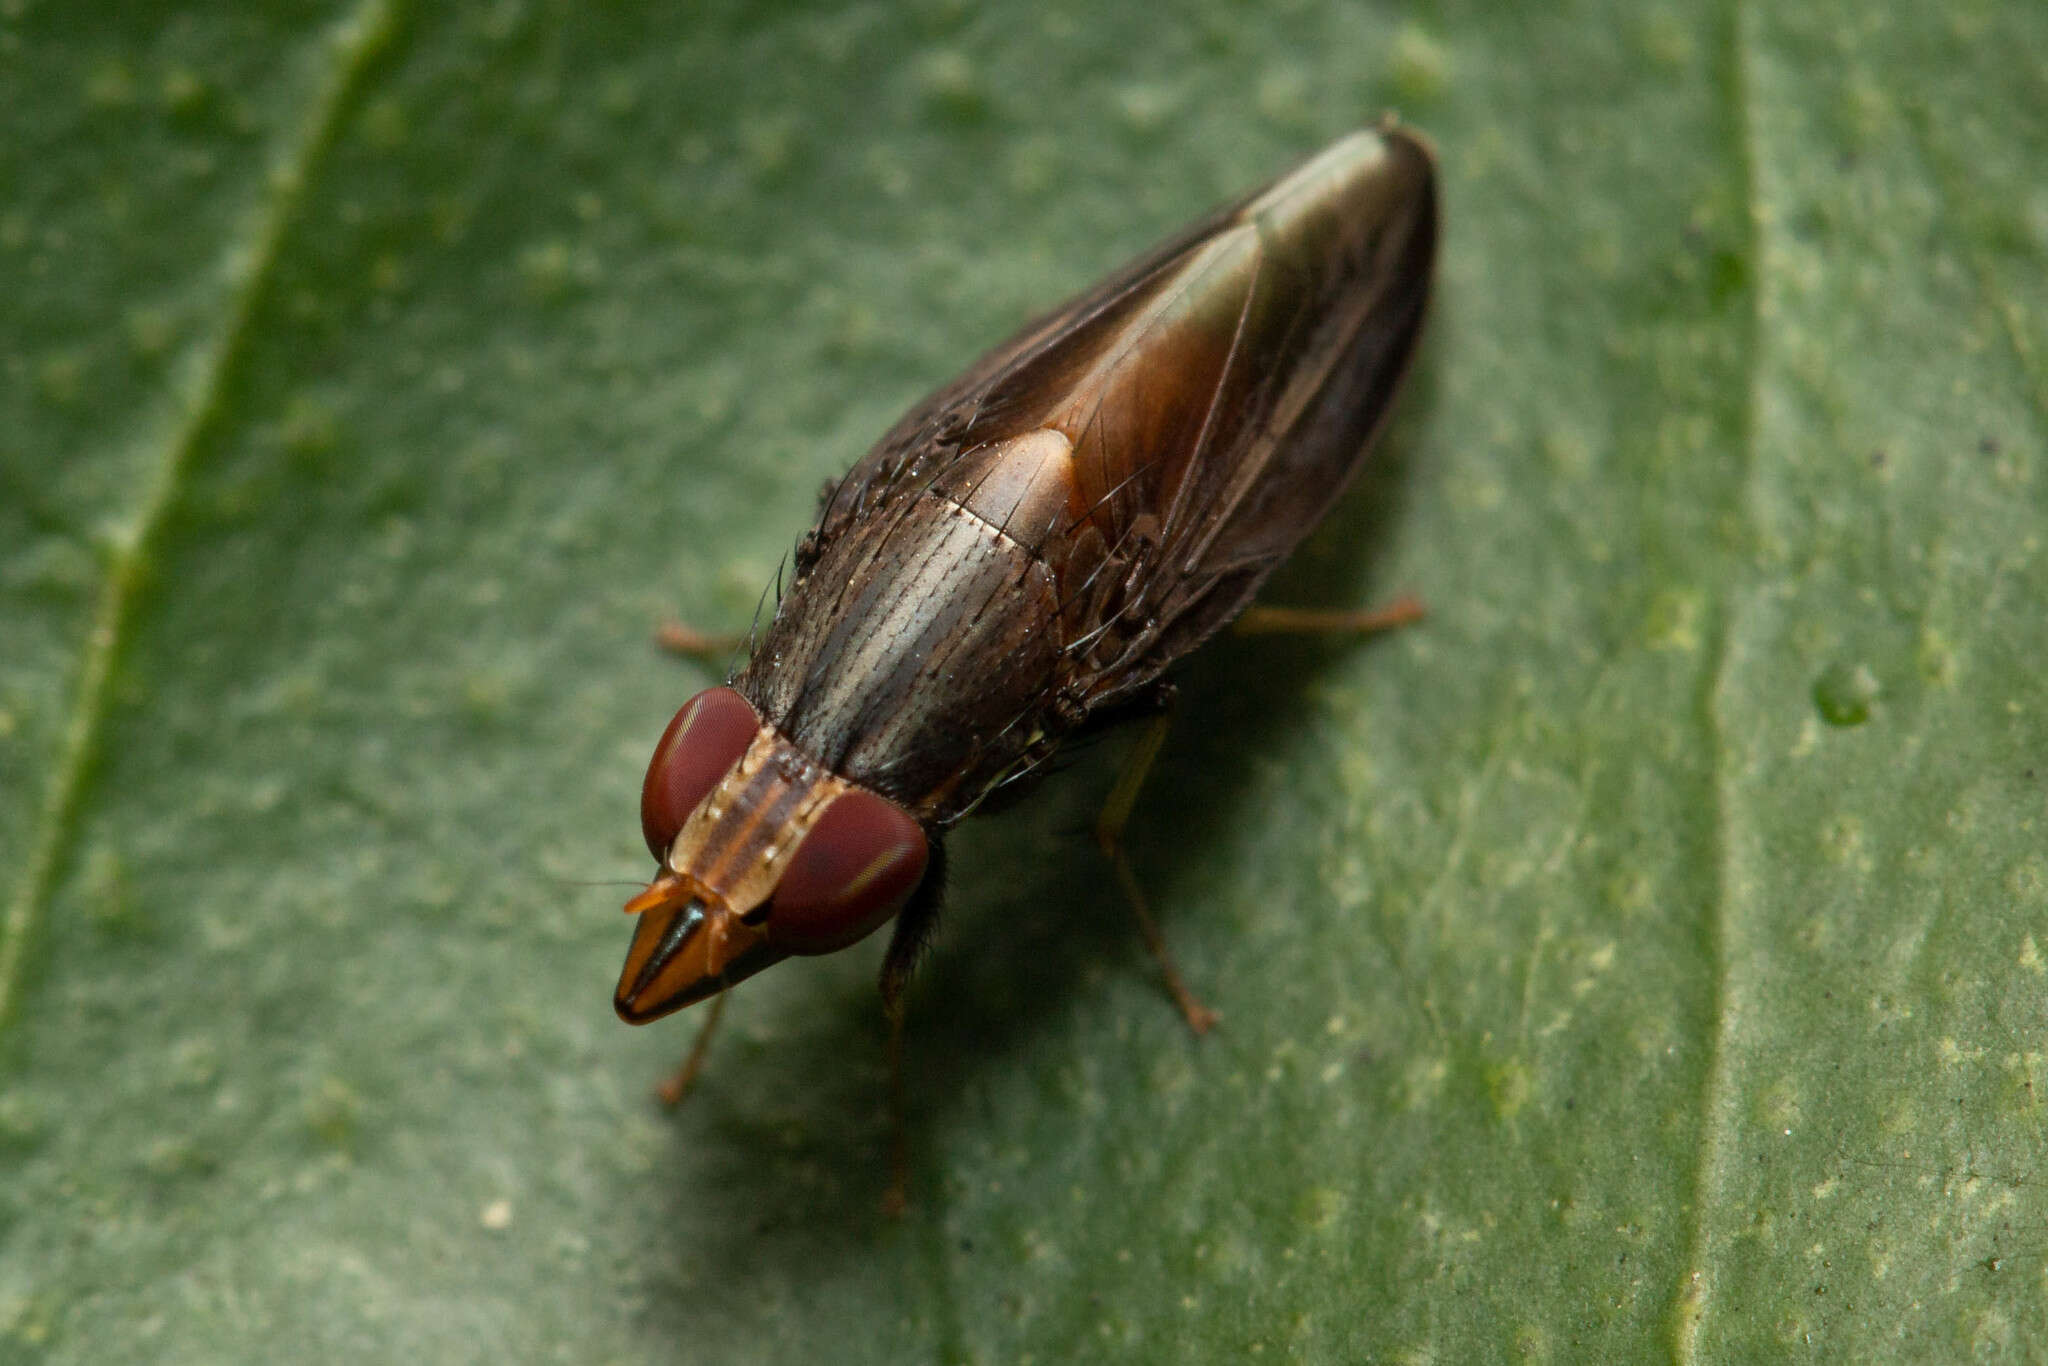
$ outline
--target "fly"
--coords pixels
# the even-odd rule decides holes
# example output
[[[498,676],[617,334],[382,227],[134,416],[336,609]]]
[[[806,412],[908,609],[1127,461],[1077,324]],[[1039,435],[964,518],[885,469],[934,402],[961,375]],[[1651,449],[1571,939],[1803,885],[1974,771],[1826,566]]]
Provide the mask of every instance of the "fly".
[[[651,884],[624,907],[638,919],[614,999],[619,1016],[637,1025],[714,996],[785,957],[836,952],[895,920],[881,972],[882,997],[899,1029],[901,996],[941,905],[944,832],[990,796],[1022,783],[1076,735],[1163,710],[1170,666],[1233,620],[1341,493],[1382,426],[1414,351],[1430,288],[1438,231],[1434,156],[1423,138],[1390,122],[1347,136],[1264,188],[1202,220],[1012,338],[910,412],[824,497],[816,525],[796,545],[793,579],[730,682],[688,700],[662,734],[642,784],[642,833],[659,866]],[[1198,1028],[1202,1019],[1169,968],[1169,979]]]

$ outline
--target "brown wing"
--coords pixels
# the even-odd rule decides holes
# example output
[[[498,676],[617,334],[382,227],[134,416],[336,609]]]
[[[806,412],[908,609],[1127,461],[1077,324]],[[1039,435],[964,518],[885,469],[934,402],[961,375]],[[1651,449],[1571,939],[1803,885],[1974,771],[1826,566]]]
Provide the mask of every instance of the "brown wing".
[[[1005,420],[1034,388],[1052,381],[1080,356],[1098,350],[1102,336],[1120,326],[1193,245],[1209,237],[1241,208],[1241,201],[1218,210],[1148,252],[1091,289],[1027,324],[1010,338],[982,356],[967,371],[908,411],[836,485],[825,501],[814,534],[828,540],[855,520],[927,485],[961,453],[995,438],[998,425],[1007,433],[1021,428]]]
[[[1234,616],[1340,494],[1380,426],[1413,350],[1429,290],[1438,227],[1432,153],[1418,137],[1392,126],[1352,134],[1258,192],[1204,220],[1019,334],[905,417],[837,487],[810,546],[829,541],[853,520],[932,485],[968,451],[1047,427],[1073,443],[1072,525],[1046,545],[1064,595],[1068,690],[1091,709],[1110,706],[1140,689]]]

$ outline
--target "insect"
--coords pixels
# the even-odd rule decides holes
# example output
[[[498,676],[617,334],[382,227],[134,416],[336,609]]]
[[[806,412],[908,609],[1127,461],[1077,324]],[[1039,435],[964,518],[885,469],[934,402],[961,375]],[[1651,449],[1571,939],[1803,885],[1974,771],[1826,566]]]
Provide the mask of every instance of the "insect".
[[[1268,186],[1202,220],[1009,340],[910,412],[824,496],[816,525],[796,544],[793,578],[731,681],[688,700],[666,727],[645,774],[640,815],[657,874],[624,908],[638,918],[614,999],[620,1017],[641,1024],[708,998],[786,957],[839,951],[895,919],[880,986],[900,1039],[901,996],[941,904],[944,832],[990,797],[1027,782],[1067,740],[1163,710],[1169,667],[1231,621],[1340,494],[1379,430],[1414,351],[1430,288],[1438,232],[1434,159],[1425,141],[1390,122],[1345,137]]]

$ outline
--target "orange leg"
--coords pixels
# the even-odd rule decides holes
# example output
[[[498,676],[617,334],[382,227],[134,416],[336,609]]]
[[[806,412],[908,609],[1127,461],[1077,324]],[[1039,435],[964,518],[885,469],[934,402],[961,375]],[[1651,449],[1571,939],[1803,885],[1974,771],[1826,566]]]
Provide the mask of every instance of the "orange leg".
[[[1122,835],[1142,785],[1162,745],[1170,723],[1170,715],[1157,716],[1131,754],[1096,823],[1096,841],[1110,861],[1147,946],[1159,966],[1166,985],[1192,1031],[1199,1036],[1211,1028],[1219,1017],[1192,992],[1171,956],[1122,845]],[[1418,622],[1426,610],[1418,597],[1405,594],[1382,608],[1357,611],[1327,611],[1254,606],[1240,616],[1235,627],[1241,634],[1369,634]]]
[[[1096,823],[1095,832],[1098,845],[1111,862],[1147,946],[1159,966],[1168,989],[1195,1035],[1204,1034],[1216,1022],[1217,1014],[1202,1003],[1185,982],[1148,907],[1122,843],[1122,834],[1139,792],[1170,728],[1171,714],[1162,714],[1153,720],[1131,754]]]
[[[1403,595],[1381,607],[1373,609],[1342,611],[1255,606],[1246,610],[1236,621],[1235,630],[1240,634],[1369,634],[1412,624],[1421,620],[1426,610],[1421,600],[1413,595]]]
[[[720,1023],[730,992],[721,990],[713,999],[711,1008],[687,1056],[676,1072],[657,1085],[656,1094],[666,1104],[672,1106],[680,1103],[694,1084],[703,1066],[710,1042]]]

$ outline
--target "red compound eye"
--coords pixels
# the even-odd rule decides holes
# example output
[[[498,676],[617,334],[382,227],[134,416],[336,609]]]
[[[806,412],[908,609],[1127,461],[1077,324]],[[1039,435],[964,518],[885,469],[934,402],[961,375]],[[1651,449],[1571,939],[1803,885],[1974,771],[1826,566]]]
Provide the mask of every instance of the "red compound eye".
[[[904,903],[923,877],[929,855],[925,835],[912,817],[897,804],[863,789],[853,789],[834,799],[797,846],[770,902],[767,929],[771,944],[800,956],[828,953],[852,944],[886,922]]]
[[[689,815],[746,751],[762,723],[745,697],[729,687],[715,687],[699,693],[678,711],[658,742],[644,780],[641,800],[642,832],[655,859],[663,860]]]

